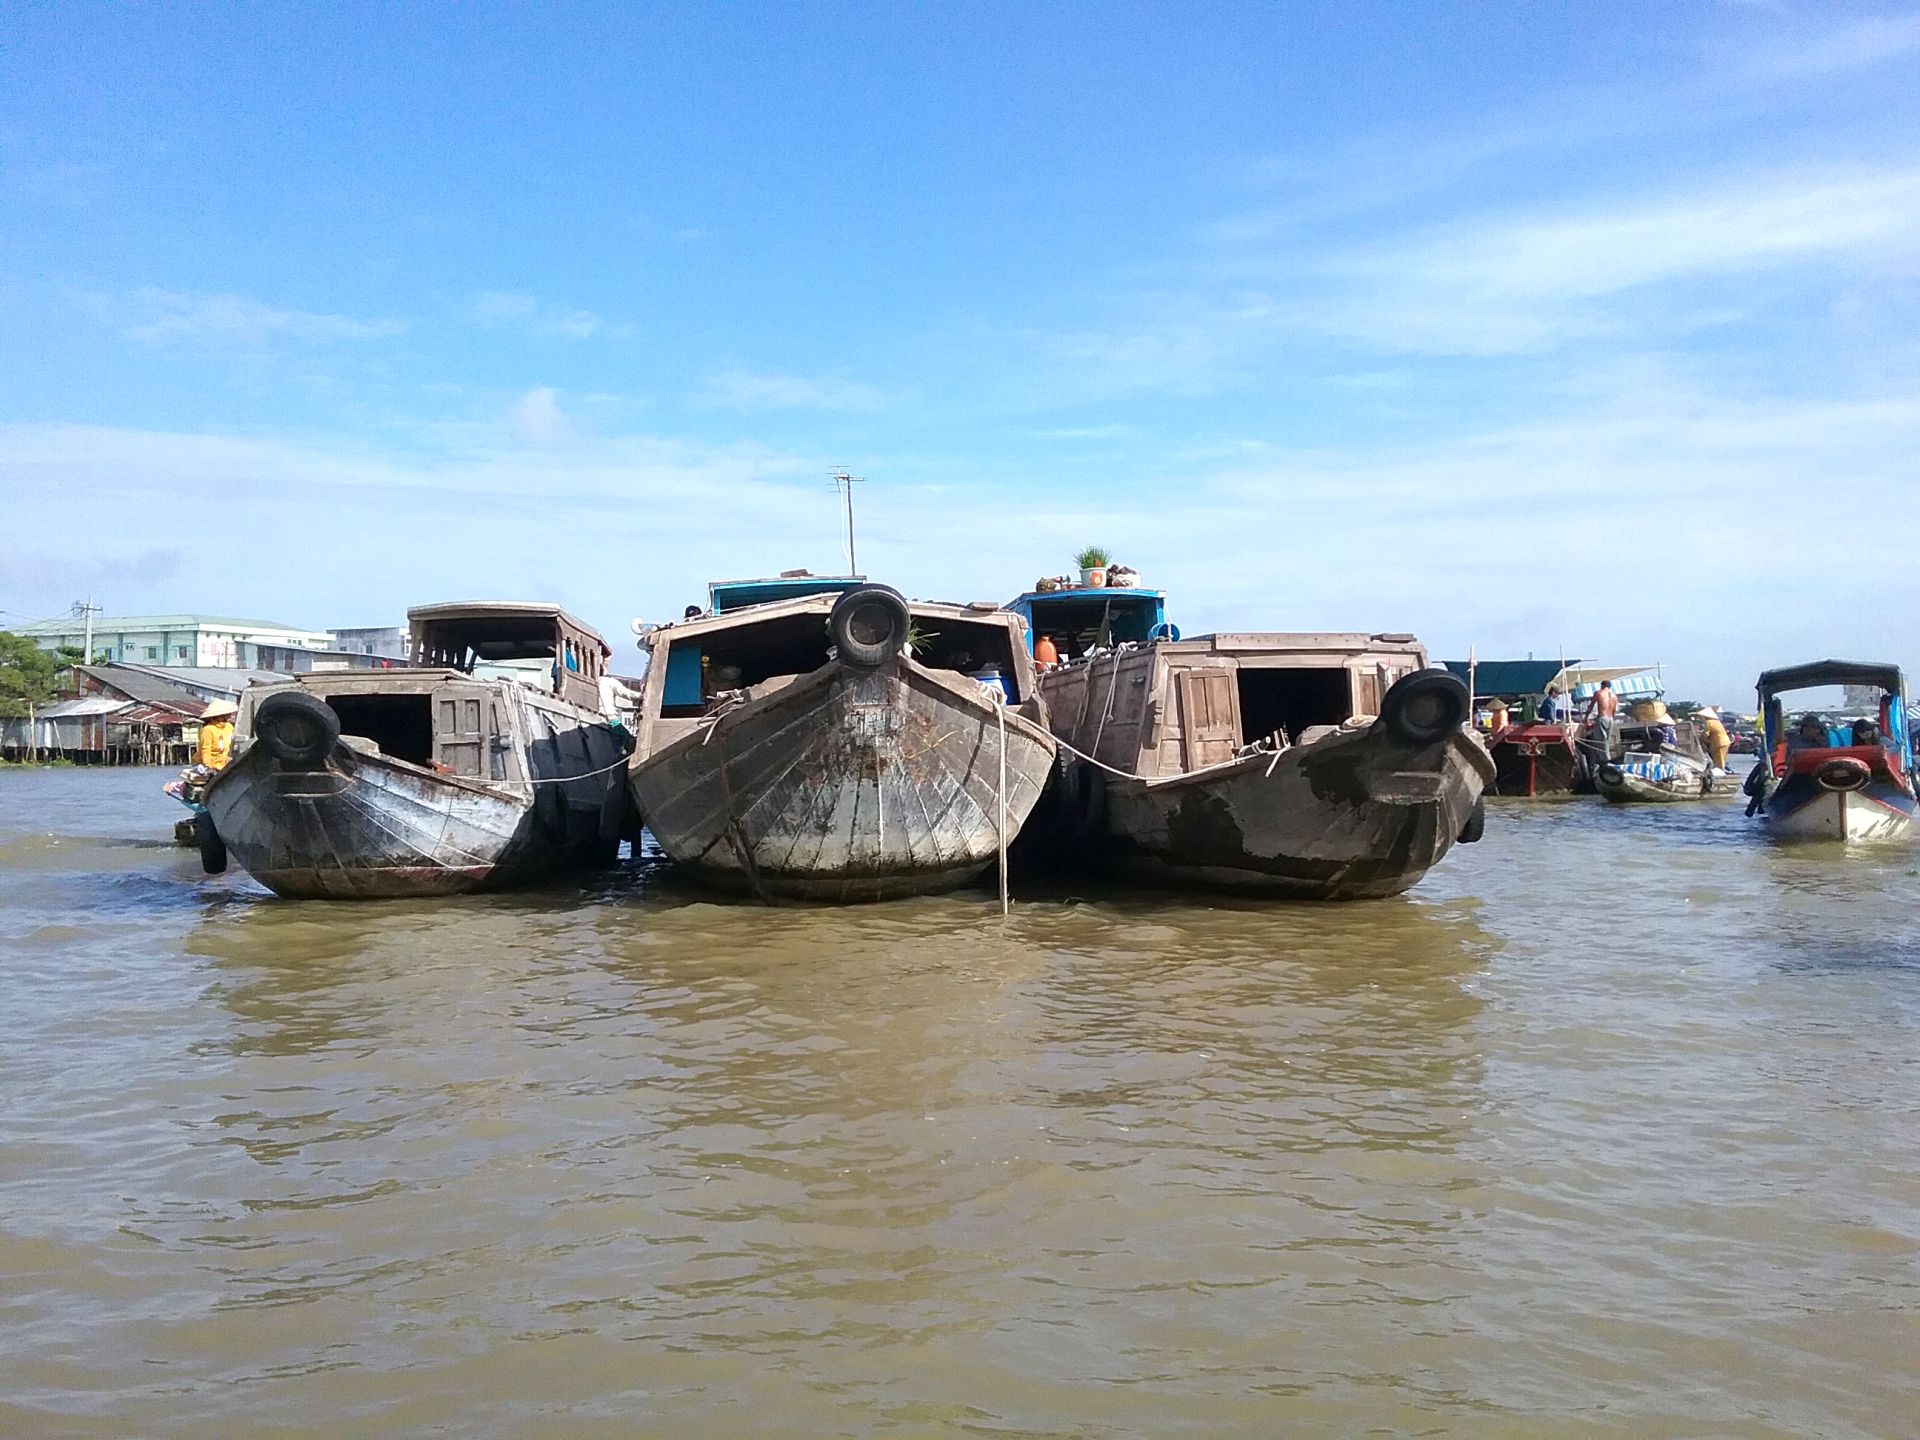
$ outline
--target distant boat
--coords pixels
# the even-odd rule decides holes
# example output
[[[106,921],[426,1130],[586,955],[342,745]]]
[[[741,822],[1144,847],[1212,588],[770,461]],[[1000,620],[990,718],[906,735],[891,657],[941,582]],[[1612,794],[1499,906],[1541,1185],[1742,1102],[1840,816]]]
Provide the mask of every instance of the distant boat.
[[[207,869],[222,870],[229,855],[267,888],[294,898],[359,898],[438,894],[507,886],[562,869],[610,863],[629,824],[623,764],[630,744],[605,698],[617,683],[605,678],[609,649],[599,635],[554,605],[495,602],[425,606],[409,611],[414,664],[408,668],[299,673],[283,682],[251,684],[241,695],[234,760],[207,783],[204,802],[215,827],[201,847]]]
[[[650,658],[631,774],[632,794],[651,834],[668,856],[702,880],[764,898],[870,901],[949,890],[979,876],[1018,835],[1046,785],[1055,755],[1019,622],[993,607],[920,603],[858,577],[795,576],[716,583],[706,611],[644,633]]]
[[[1184,639],[1164,619],[1163,597],[1156,591],[1070,589],[1027,592],[1008,604],[1062,659],[1039,679],[1055,731],[1064,741],[1058,783],[1069,845],[1091,864],[1163,883],[1310,899],[1392,896],[1415,884],[1456,842],[1476,840],[1483,823],[1482,792],[1495,772],[1481,740],[1467,729],[1468,687],[1446,671],[1427,669],[1425,650],[1410,635],[1227,633]]]
[[[1599,766],[1595,776],[1596,789],[1606,799],[1615,803],[1667,803],[1695,801],[1718,795],[1731,795],[1736,787],[1732,776],[1715,770],[1704,760],[1653,744],[1633,749]]]
[[[1583,720],[1586,706],[1603,682],[1611,684],[1625,714],[1634,703],[1656,700],[1665,692],[1657,667],[1591,665],[1578,660],[1445,661],[1445,667],[1467,682],[1476,702],[1498,697],[1506,700],[1519,718],[1486,734],[1485,740],[1498,772],[1489,793],[1503,797],[1544,798],[1593,793],[1598,765],[1623,753],[1618,734],[1606,755]],[[1549,686],[1558,690],[1562,719],[1539,719]]]
[[[1771,834],[1786,840],[1824,839],[1857,842],[1910,839],[1920,810],[1916,802],[1913,753],[1904,677],[1896,665],[1826,660],[1762,673],[1757,685],[1762,721],[1762,756],[1748,780],[1749,814],[1759,814]],[[1846,686],[1844,700],[1823,710],[1786,710],[1786,697],[1802,691]]]

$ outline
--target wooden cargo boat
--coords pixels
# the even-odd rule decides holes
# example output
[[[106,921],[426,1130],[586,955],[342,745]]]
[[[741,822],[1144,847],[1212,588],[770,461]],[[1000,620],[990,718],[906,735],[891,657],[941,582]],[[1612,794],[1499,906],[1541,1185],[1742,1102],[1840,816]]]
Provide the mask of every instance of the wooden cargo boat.
[[[539,604],[483,603],[424,606],[409,612],[413,664],[405,668],[302,673],[242,692],[233,761],[207,784],[204,802],[214,824],[201,849],[208,870],[223,870],[228,855],[277,894],[299,898],[392,897],[497,888],[559,870],[611,862],[629,825],[624,772],[630,737],[612,710],[618,687],[605,673],[610,651],[600,636],[555,606]]]
[[[1068,854],[1157,881],[1321,900],[1393,895],[1412,885],[1457,842],[1477,840],[1484,817],[1482,795],[1495,771],[1481,740],[1467,728],[1468,688],[1448,671],[1427,669],[1425,651],[1407,635],[1241,633],[1182,639],[1163,621],[1154,592],[1121,592],[1099,599],[1097,630],[1086,632],[1087,592],[1031,592],[1010,603],[1066,659],[1040,678],[1041,694],[1063,745],[1059,783]]]
[[[1017,835],[1043,792],[1055,755],[1019,620],[992,607],[909,602],[896,591],[852,577],[789,577],[713,585],[709,611],[644,634],[649,663],[630,781],[636,805],[662,851],[703,880],[769,900],[870,901],[951,889],[982,874]]]
[[[1903,674],[1893,665],[1828,660],[1766,672],[1758,680],[1764,754],[1749,777],[1750,815],[1759,814],[1771,834],[1785,840],[1890,841],[1912,839],[1919,816]],[[1786,710],[1785,696],[1830,687],[1845,687],[1845,699],[1828,710]]]

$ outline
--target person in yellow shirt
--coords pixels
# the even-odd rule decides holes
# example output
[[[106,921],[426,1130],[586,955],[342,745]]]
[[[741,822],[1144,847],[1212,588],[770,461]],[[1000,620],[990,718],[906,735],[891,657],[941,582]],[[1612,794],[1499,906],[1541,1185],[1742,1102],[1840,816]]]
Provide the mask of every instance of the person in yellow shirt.
[[[196,757],[197,764],[215,771],[223,770],[231,759],[234,734],[234,718],[237,714],[237,706],[227,701],[215,701],[202,714]]]
[[[1702,743],[1715,767],[1724,770],[1730,750],[1731,739],[1728,731],[1714,707],[1706,706],[1693,717],[1700,727]]]

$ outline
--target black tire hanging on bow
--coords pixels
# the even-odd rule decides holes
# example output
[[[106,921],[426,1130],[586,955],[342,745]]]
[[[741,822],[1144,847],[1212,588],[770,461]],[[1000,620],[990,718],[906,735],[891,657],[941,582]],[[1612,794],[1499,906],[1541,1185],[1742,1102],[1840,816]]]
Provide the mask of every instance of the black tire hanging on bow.
[[[1457,676],[1445,669],[1425,669],[1400,677],[1388,691],[1381,705],[1381,719],[1391,733],[1403,743],[1417,748],[1432,745],[1455,733],[1467,719],[1470,701],[1466,684]]]
[[[842,662],[863,669],[875,669],[899,654],[907,639],[910,623],[908,602],[898,591],[883,585],[863,585],[839,597],[828,618],[828,632]]]
[[[277,691],[261,700],[255,712],[253,727],[254,734],[282,764],[303,769],[315,768],[324,763],[340,733],[340,718],[325,702],[308,693],[289,688]]]

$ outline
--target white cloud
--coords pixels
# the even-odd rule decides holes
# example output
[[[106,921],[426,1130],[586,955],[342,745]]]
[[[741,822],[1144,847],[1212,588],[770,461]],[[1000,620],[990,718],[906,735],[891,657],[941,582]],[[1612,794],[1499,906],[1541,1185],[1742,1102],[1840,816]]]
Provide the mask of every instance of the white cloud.
[[[483,329],[506,329],[546,337],[568,339],[586,339],[609,328],[604,320],[590,311],[545,305],[531,295],[519,292],[487,291],[476,296],[467,311],[469,321]]]
[[[517,399],[509,409],[508,417],[514,433],[523,443],[540,446],[550,446],[571,439],[575,433],[573,423],[560,406],[557,392],[548,386],[530,390]]]
[[[876,410],[882,403],[881,391],[869,385],[840,378],[757,373],[734,369],[720,372],[707,377],[707,399],[714,405],[742,410],[811,409],[838,411]]]
[[[278,308],[240,295],[175,292],[151,287],[137,290],[118,302],[100,302],[99,308],[117,319],[128,337],[153,345],[201,345],[236,344],[257,349],[278,338],[300,341],[361,340],[395,336],[405,328],[393,319],[361,320],[339,315]]]
[[[1920,535],[1920,493],[1906,479],[1920,440],[1920,389],[1867,398],[1729,398],[1686,372],[1646,367],[1592,377],[1532,421],[1441,439],[1313,452],[1254,440],[1179,459],[1142,445],[1096,487],[1054,484],[1048,461],[965,474],[964,484],[908,483],[896,458],[858,454],[860,556],[867,571],[926,597],[1004,598],[1096,537],[1172,594],[1175,619],[1191,634],[1210,628],[1413,629],[1438,652],[1522,653],[1565,641],[1570,654],[1668,662],[1675,685],[1732,701],[1763,665],[1837,649],[1873,655],[1908,643],[1884,619],[1920,608],[1920,581],[1896,568],[1865,583],[1809,540],[1810,521],[1898,537]],[[425,456],[370,452],[363,444],[54,425],[0,425],[0,486],[24,534],[54,533],[76,492],[128,507],[168,502],[183,492],[214,496],[249,551],[221,572],[223,605],[320,625],[455,594],[551,595],[614,630],[631,617],[673,614],[710,578],[840,563],[839,513],[824,459],[743,445],[702,446],[656,436],[602,437],[565,425],[558,395],[542,389],[512,407],[530,425]],[[0,606],[43,615],[83,592],[49,555],[0,579]],[[194,572],[123,579],[103,601],[127,609],[206,609]],[[351,550],[310,545],[314,517],[378,510],[382,523],[358,528]]]

